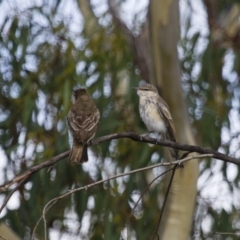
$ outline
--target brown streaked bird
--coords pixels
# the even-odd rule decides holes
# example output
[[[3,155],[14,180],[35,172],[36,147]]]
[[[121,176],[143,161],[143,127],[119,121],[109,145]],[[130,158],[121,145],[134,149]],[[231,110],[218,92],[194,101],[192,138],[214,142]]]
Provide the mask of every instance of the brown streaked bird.
[[[164,100],[159,96],[157,89],[153,85],[149,84],[145,84],[135,88],[139,97],[139,110],[141,118],[150,132],[155,132],[161,134],[163,139],[171,141],[176,142],[175,130],[171,114],[168,106]],[[178,150],[173,148],[169,148],[171,154],[173,158],[178,159]]]
[[[88,91],[84,88],[79,88],[73,91],[73,106],[69,111],[67,119],[69,130],[70,136],[72,139],[72,148],[70,152],[69,159],[69,163],[80,164],[84,162],[88,161],[87,146],[86,144],[93,138],[97,130],[98,124],[100,118],[100,114],[90,95],[86,92]]]

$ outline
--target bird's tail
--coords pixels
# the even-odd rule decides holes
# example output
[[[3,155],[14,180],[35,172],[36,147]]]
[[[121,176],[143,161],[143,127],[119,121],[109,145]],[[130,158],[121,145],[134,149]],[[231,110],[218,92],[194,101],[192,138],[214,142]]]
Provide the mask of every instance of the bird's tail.
[[[171,155],[172,159],[172,161],[178,160],[179,154],[179,150],[174,148],[168,148],[169,151]],[[163,137],[163,139],[169,140],[173,142],[176,142],[175,136],[173,136],[169,134],[165,134]]]
[[[73,145],[71,151],[70,150],[69,158],[68,162],[72,164],[83,164],[81,163],[86,162],[88,161],[87,146],[76,142],[74,140]]]
[[[173,159],[173,161],[176,160],[178,160],[178,156],[179,154],[178,149],[172,148],[168,148]]]

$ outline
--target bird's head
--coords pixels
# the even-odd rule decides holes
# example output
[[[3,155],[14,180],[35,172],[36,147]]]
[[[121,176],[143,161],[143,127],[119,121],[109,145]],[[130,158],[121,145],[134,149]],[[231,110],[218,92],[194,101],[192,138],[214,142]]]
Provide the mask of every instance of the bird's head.
[[[73,100],[73,104],[76,100],[77,102],[77,100],[80,96],[87,95],[88,94],[86,88],[78,88],[73,90],[73,94],[72,98]]]
[[[158,91],[157,91],[156,87],[152,86],[154,85],[149,84],[146,84],[142,85],[138,87],[135,87],[133,88],[137,90],[137,94],[141,97],[141,96],[146,97],[153,97],[158,95]]]

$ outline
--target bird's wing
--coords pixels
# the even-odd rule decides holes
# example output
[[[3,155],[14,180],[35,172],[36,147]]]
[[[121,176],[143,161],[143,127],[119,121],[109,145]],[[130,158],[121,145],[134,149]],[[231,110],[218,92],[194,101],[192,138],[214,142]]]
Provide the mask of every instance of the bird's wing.
[[[86,131],[91,131],[98,123],[100,118],[100,114],[98,110],[96,109],[97,110],[92,113],[88,114],[87,114],[86,118],[82,121],[82,125],[81,127]],[[77,118],[79,118],[78,116]]]
[[[69,111],[68,118],[68,123],[70,127],[73,131],[77,132],[81,131],[85,131],[87,132],[92,130],[98,123],[100,118],[100,114],[98,110],[97,109],[92,113],[83,112],[82,110],[81,114],[78,110],[77,112],[72,109],[72,111]]]
[[[158,111],[161,115],[162,116],[164,121],[167,128],[170,139],[168,140],[175,141],[176,141],[175,132],[175,130],[172,117],[168,108],[166,105],[158,101]]]

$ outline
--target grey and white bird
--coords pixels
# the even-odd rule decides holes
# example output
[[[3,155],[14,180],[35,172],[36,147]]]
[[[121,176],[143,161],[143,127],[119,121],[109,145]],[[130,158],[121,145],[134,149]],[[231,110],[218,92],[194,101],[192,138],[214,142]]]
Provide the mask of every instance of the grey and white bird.
[[[157,90],[153,85],[149,84],[145,84],[135,88],[139,97],[139,110],[140,116],[142,120],[150,132],[154,132],[160,134],[162,137],[162,139],[171,141],[176,142],[175,131],[173,120],[168,106],[159,94]],[[178,159],[178,150],[173,148],[169,148],[171,154],[174,159]]]
[[[85,88],[79,88],[73,91],[73,105],[69,111],[67,119],[69,130],[70,136],[72,139],[72,148],[69,157],[69,163],[80,164],[84,162],[88,161],[87,147],[87,143],[93,138],[97,130],[98,124],[100,117],[100,113],[92,99]]]

